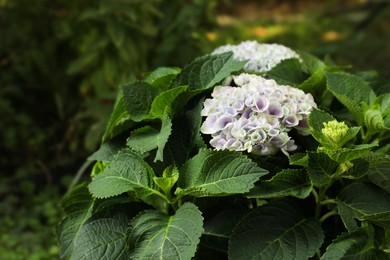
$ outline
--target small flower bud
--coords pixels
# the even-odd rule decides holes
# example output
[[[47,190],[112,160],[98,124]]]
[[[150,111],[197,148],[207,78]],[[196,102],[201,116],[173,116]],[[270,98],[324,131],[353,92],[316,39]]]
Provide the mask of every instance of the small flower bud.
[[[335,120],[323,123],[324,127],[321,131],[322,131],[323,134],[334,147],[340,147],[339,143],[343,138],[346,134],[349,128],[348,127],[344,122],[339,122],[336,120]]]

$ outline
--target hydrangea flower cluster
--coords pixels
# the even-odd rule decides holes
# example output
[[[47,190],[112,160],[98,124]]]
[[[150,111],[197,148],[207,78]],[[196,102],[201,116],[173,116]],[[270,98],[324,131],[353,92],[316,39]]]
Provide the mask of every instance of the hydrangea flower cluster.
[[[200,129],[203,134],[210,134],[212,138],[209,143],[218,150],[225,149],[239,151],[247,151],[251,153],[262,155],[271,155],[280,150],[287,155],[289,151],[294,151],[297,147],[287,132],[294,128],[301,134],[307,136],[309,129],[307,122],[308,117],[313,107],[317,107],[311,94],[307,94],[300,90],[289,86],[279,85],[273,80],[250,74],[243,73],[237,76],[233,76],[233,81],[236,86],[219,86],[215,87],[211,98],[205,100],[203,109],[200,114],[206,117]]]
[[[237,45],[226,45],[219,47],[212,52],[212,54],[219,54],[229,52],[233,52],[233,57],[238,60],[248,60],[244,67],[244,70],[249,71],[262,72],[266,72],[270,70],[279,63],[283,60],[293,58],[299,58],[298,54],[289,48],[279,44],[260,44],[255,41],[245,41]]]

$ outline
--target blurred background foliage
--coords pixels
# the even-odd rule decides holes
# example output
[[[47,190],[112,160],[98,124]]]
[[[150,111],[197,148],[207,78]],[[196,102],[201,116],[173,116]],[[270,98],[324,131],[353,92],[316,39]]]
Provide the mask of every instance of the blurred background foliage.
[[[388,1],[328,0],[317,1],[303,0],[274,0],[101,0],[0,0],[0,118],[0,231],[0,259],[57,259],[58,250],[53,231],[61,216],[58,202],[83,162],[100,144],[102,134],[113,106],[118,87],[123,83],[142,77],[145,72],[159,66],[182,66],[196,57],[209,52],[220,45],[248,40],[279,43],[299,50],[308,51],[323,58],[328,54],[338,65],[353,65],[354,71],[366,71],[363,75],[374,79],[388,89],[390,85],[386,78],[390,78],[390,30],[390,9]]]

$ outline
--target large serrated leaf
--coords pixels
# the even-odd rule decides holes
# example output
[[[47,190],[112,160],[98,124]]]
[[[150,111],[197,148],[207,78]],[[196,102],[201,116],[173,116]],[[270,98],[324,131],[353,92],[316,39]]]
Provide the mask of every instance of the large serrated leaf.
[[[238,259],[307,259],[314,255],[323,242],[324,237],[323,232],[319,223],[313,219],[307,218],[300,213],[298,209],[299,206],[289,200],[282,200],[272,202],[264,206],[255,209],[244,218],[240,222],[233,232],[229,245],[229,259],[233,260]]]
[[[380,213],[381,221],[390,220],[390,194],[371,184],[367,183],[352,183],[343,189],[337,198],[337,205],[339,214],[348,230],[354,230],[358,227],[355,219],[362,221],[363,220],[369,220],[372,215],[375,219]]]
[[[136,151],[142,153],[148,152],[157,148],[156,156],[154,161],[163,161],[163,151],[166,144],[171,133],[171,129],[172,125],[171,121],[167,114],[168,113],[164,113],[163,117],[160,131],[157,130],[149,126],[146,126],[140,129],[135,130],[130,136],[127,141],[127,146]]]
[[[228,252],[228,243],[234,228],[235,228],[238,223],[249,211],[247,208],[237,208],[235,209],[231,209],[219,212],[217,215],[209,219],[205,220],[204,227],[204,231],[201,238],[201,244],[209,248],[223,252]]]
[[[352,148],[342,148],[331,150],[327,150],[326,152],[329,157],[333,160],[342,163],[348,161],[354,160],[360,158],[361,158],[366,154],[373,148],[379,145],[375,142],[371,144],[364,144],[353,146],[350,147]]]
[[[195,107],[190,109],[186,110],[185,114],[180,117],[176,118],[173,123],[173,127],[171,137],[169,140],[168,145],[175,161],[179,166],[183,165],[189,158],[194,148],[199,148],[203,143],[202,139],[200,135],[200,127],[202,122],[201,111],[203,108],[203,103],[204,99],[201,99]]]
[[[163,91],[168,90],[171,82],[174,78],[180,71],[180,69],[179,68],[167,67],[160,67],[150,73],[145,80],[148,83],[154,87],[155,87]]]
[[[347,232],[342,234],[330,244],[327,248],[325,254],[321,258],[321,260],[339,260],[374,259],[389,259],[389,256],[383,251],[376,248],[372,245],[370,245],[371,235],[367,233],[367,230],[361,228],[351,233]]]
[[[220,196],[244,193],[249,191],[253,187],[255,182],[262,176],[269,172],[259,167],[247,157],[237,152],[225,151],[213,151],[202,148],[198,154],[188,161],[182,168],[178,183],[178,188],[175,193],[180,196],[188,195],[195,196]]]
[[[241,70],[246,63],[246,61],[238,61],[233,58],[233,53],[229,52],[218,55],[206,55],[196,59],[191,63],[185,67],[177,77],[173,80],[172,85],[174,87],[188,85],[190,90],[205,90],[213,86],[221,81],[228,76],[233,72]]]
[[[131,259],[148,259],[152,260],[157,259],[191,259],[194,255],[201,235],[203,230],[203,219],[200,212],[194,204],[187,202],[180,207],[176,212],[174,216],[170,216],[158,211],[147,211],[138,215],[130,222],[131,230],[129,237],[129,243],[131,247]]]
[[[368,177],[371,181],[385,190],[390,193],[390,156],[385,154],[379,153],[374,153],[372,152],[367,154],[364,158],[365,160],[369,161]]]
[[[180,86],[165,91],[156,96],[151,105],[151,107],[150,114],[151,114],[153,118],[158,118],[162,119],[167,110],[168,110],[169,114],[171,110],[171,107],[176,98],[182,93],[187,90],[188,86]]]
[[[84,223],[91,217],[94,205],[94,201],[86,186],[86,182],[77,186],[70,191],[70,193],[65,196],[62,201],[62,205],[67,215],[60,223],[57,229],[57,237],[60,247],[60,256],[63,257],[71,255],[74,249],[75,240],[78,235],[81,234],[81,228]]]
[[[126,129],[130,128],[133,123],[134,125],[134,123],[131,119],[129,114],[128,113],[124,102],[123,93],[124,92],[120,91],[117,98],[113,111],[111,115],[104,134],[102,138],[103,142],[105,142],[110,138],[114,137],[115,136]]]
[[[152,104],[154,100],[159,94],[159,90],[153,87],[146,82],[136,81],[123,86],[122,88],[124,95],[124,103],[126,107],[127,111],[129,115],[132,120],[138,122],[147,119],[152,118],[150,112]]]
[[[98,260],[109,259],[129,259],[129,254],[128,245],[126,240],[127,222],[122,219],[106,218],[102,218],[89,222],[82,227],[80,233],[75,242],[75,250],[71,257],[71,260],[75,260],[94,259]]]
[[[334,73],[329,72],[326,73],[327,81],[327,86],[329,90],[355,117],[359,123],[363,123],[363,109],[361,103],[364,102],[370,106],[374,100],[376,96],[374,92],[368,84],[362,79],[354,75],[340,72]]]
[[[278,84],[283,85],[287,85],[296,87],[300,84],[305,80],[307,79],[308,75],[303,72],[302,69],[300,62],[298,59],[292,58],[294,59],[289,59],[283,60],[274,67],[268,72],[267,71],[267,76],[275,80]]]
[[[330,158],[325,153],[308,152],[308,166],[307,171],[309,175],[310,178],[314,184],[323,185],[330,183],[332,176],[336,171],[336,170],[339,165],[340,164]]]
[[[253,189],[246,196],[249,198],[278,198],[282,197],[291,196],[303,199],[310,195],[312,187],[311,181],[306,173],[302,171],[290,169],[286,169],[278,173],[273,177],[269,180],[263,182],[258,185]]]
[[[137,153],[127,149],[121,151],[116,155],[114,160],[108,168],[106,168],[104,172],[98,175],[88,186],[90,191],[94,197],[101,198],[105,198],[115,196],[130,191],[134,191],[140,199],[155,193],[157,188],[153,180],[154,174],[152,169]]]
[[[125,147],[123,140],[122,141],[123,138],[116,137],[116,138],[110,140],[101,145],[101,146],[98,151],[97,151],[87,158],[87,160],[91,160],[102,161],[108,162],[113,160],[115,155],[122,149]]]
[[[322,130],[324,127],[324,123],[335,120],[333,116],[329,114],[324,111],[314,108],[311,112],[308,119],[308,123],[310,127],[310,132],[313,137],[321,144],[327,147],[328,147],[329,142],[322,132]]]

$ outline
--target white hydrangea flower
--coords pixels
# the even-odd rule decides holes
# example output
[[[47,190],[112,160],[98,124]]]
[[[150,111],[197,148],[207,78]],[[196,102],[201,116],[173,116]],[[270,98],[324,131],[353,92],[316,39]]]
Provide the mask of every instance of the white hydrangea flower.
[[[216,86],[210,98],[205,100],[203,109],[200,114],[206,117],[200,129],[203,134],[208,134],[212,136],[210,143],[216,150],[225,149],[239,151],[245,151],[252,153],[263,155],[271,155],[280,150],[287,155],[289,151],[294,151],[297,147],[294,142],[288,134],[291,129],[297,129],[299,134],[308,134],[309,128],[307,122],[308,117],[313,107],[317,107],[311,94],[307,94],[300,90],[289,86],[279,85],[273,80],[250,74],[243,73],[237,76],[233,76],[233,80],[234,86]]]
[[[226,45],[219,47],[212,52],[212,54],[220,54],[228,52],[233,52],[233,57],[238,60],[249,60],[244,67],[244,70],[249,71],[262,72],[266,72],[270,70],[283,60],[293,58],[298,58],[299,60],[299,55],[291,49],[282,45],[278,44],[260,44],[255,41],[245,41],[237,45]]]

